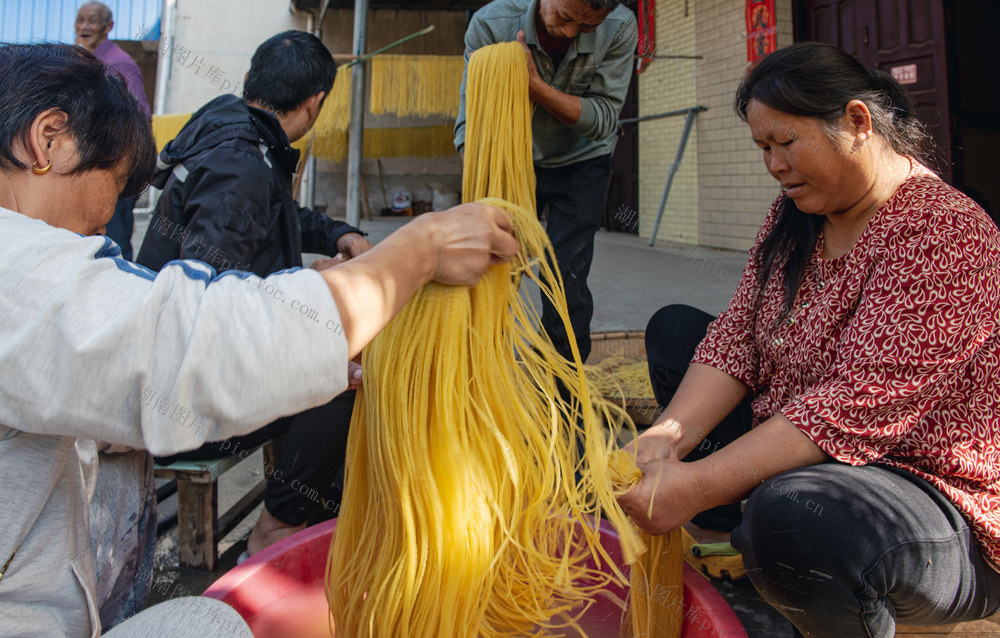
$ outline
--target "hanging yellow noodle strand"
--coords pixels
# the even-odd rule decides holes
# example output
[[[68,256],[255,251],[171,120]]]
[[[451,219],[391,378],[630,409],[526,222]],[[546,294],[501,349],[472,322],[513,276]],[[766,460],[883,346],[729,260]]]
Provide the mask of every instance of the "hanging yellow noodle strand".
[[[518,203],[529,200],[534,210],[534,174],[530,158],[530,112],[525,106],[527,98],[526,84],[521,84],[518,61],[524,53],[517,46],[495,45],[508,48],[513,69],[497,68],[491,72],[482,72],[470,59],[466,91],[466,169],[462,188],[467,198],[494,196],[510,199]],[[608,515],[620,534],[626,562],[630,565],[631,582],[628,613],[623,628],[624,636],[652,638],[679,638],[683,613],[683,578],[679,530],[666,535],[652,536],[639,532],[630,520]],[[641,476],[632,456],[617,450],[612,454],[606,468],[599,460],[589,465],[596,489],[610,483],[619,494],[631,488]],[[584,418],[587,444],[587,459],[609,458],[605,452],[593,448],[589,443],[600,440]],[[548,294],[568,327],[568,316],[560,280],[558,294]],[[572,330],[567,327],[577,370],[583,373]],[[526,114],[511,124],[502,115],[511,112]],[[585,403],[589,401],[587,383],[582,377],[579,381]],[[510,91],[499,91],[497,87],[508,76]],[[668,605],[654,605],[664,594],[668,597]],[[552,281],[549,271],[542,278],[543,293],[545,281]],[[496,56],[490,58],[491,64],[501,65]],[[550,356],[542,364],[562,359]],[[516,147],[525,139],[529,140],[526,147]],[[609,514],[619,512],[616,506],[608,509]],[[559,372],[561,380],[572,371]],[[506,143],[515,143],[515,148],[506,148]],[[478,153],[469,164],[471,153]],[[635,543],[636,534],[642,541]]]
[[[537,261],[548,293],[569,325],[560,282],[544,257],[551,248],[534,214],[527,76],[523,52],[516,43],[481,49],[470,62],[470,113],[465,197],[501,196],[509,201],[494,201],[510,211],[523,252],[514,264],[493,267],[475,288],[426,285],[364,352],[364,379],[351,427],[343,514],[338,523],[327,567],[328,597],[340,636],[524,636],[536,627],[573,626],[589,600],[612,579],[592,516],[606,515],[623,527],[626,521],[612,497],[607,461],[613,442],[600,428],[578,355],[574,367],[557,355],[551,343],[536,331],[537,311],[518,293],[514,275]],[[598,459],[578,485],[577,472],[588,469],[576,447],[583,428],[587,459]],[[623,535],[626,553],[640,551],[634,537]],[[584,567],[589,556],[597,556],[599,570]],[[506,134],[493,137],[484,131],[492,125]],[[568,401],[561,399],[559,383],[567,389]]]
[[[612,481],[620,472],[610,461],[618,432],[603,430],[602,419],[612,420],[605,403],[595,400],[574,347],[574,362],[566,362],[537,330],[537,310],[517,290],[521,273],[537,266],[535,280],[557,309],[573,340],[561,280],[552,269],[552,249],[534,211],[527,73],[521,45],[510,43],[480,49],[469,60],[465,195],[508,210],[522,250],[513,263],[493,267],[474,288],[426,285],[364,352],[364,382],[356,403],[349,438],[345,497],[327,563],[327,593],[338,636],[520,636],[562,627],[573,627],[596,594],[621,575],[601,546],[595,521],[603,514],[619,529],[625,560],[633,563],[644,547],[615,501]]]

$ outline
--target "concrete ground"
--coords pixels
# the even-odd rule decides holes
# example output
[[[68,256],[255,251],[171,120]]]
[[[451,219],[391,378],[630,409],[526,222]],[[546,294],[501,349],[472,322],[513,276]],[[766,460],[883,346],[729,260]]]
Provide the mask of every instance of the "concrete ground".
[[[617,330],[644,330],[647,320],[660,307],[673,303],[686,303],[716,315],[726,307],[746,262],[746,253],[695,247],[661,241],[653,248],[637,236],[600,231],[597,236],[590,285],[595,297],[595,314],[592,325],[594,331]],[[260,508],[224,539],[220,547],[222,554],[220,567],[215,572],[207,573],[177,568],[176,513],[175,497],[171,497],[160,506],[161,533],[157,549],[153,602],[184,592],[199,593],[234,565]],[[751,638],[782,638],[793,635],[791,625],[761,599],[746,579],[735,583],[712,581],[738,614]],[[220,480],[219,505],[223,508],[238,499],[247,488],[262,477],[260,456],[252,456]],[[373,242],[379,241],[407,221],[399,218],[378,218],[361,224]],[[137,252],[149,218],[138,216],[133,246]],[[315,256],[307,256],[306,263],[310,263]]]

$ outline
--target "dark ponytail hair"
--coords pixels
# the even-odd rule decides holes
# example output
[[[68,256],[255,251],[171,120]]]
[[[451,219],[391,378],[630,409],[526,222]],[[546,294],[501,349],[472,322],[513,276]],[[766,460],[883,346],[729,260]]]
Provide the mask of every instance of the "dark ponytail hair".
[[[888,73],[866,68],[853,57],[833,45],[813,42],[800,42],[767,55],[742,81],[736,95],[735,108],[742,121],[750,120],[749,103],[754,99],[770,108],[787,113],[815,118],[823,122],[831,138],[836,134],[839,121],[845,113],[847,103],[855,99],[863,101],[871,112],[873,131],[886,140],[894,151],[926,163],[930,161],[932,144],[923,126],[916,117],[912,104],[904,88]],[[786,317],[796,296],[803,273],[813,251],[823,222],[823,217],[802,213],[790,198],[786,198],[772,229],[762,242],[756,257],[760,287],[757,304],[759,308],[763,291],[774,271],[784,263],[784,308],[779,322]]]

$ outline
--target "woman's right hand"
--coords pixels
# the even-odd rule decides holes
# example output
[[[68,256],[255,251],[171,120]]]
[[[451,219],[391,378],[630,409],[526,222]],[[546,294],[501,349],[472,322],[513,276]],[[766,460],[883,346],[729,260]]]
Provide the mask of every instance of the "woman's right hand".
[[[517,254],[520,245],[511,234],[511,223],[507,214],[494,207],[477,203],[467,203],[441,212],[429,213],[420,216],[411,223],[426,232],[434,250],[436,259],[431,278],[440,283],[454,285],[471,285],[476,283],[490,265],[507,262]]]
[[[668,417],[665,412],[644,432],[625,447],[628,451],[635,451],[637,464],[649,463],[654,460],[664,458],[679,460],[679,456],[676,450],[677,437],[679,433],[678,421]]]
[[[446,211],[421,215],[384,239],[371,249],[340,265],[321,271],[337,306],[350,357],[356,355],[403,307],[423,285],[432,280],[449,285],[474,285],[491,265],[507,261],[517,254],[519,244],[510,233],[511,224],[506,214],[499,209],[480,204],[465,204]]]

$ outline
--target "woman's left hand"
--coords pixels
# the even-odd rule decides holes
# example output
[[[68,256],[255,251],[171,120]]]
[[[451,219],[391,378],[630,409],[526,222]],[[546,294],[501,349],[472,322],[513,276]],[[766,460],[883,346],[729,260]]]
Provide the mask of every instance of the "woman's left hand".
[[[680,527],[698,513],[711,507],[707,494],[703,494],[696,478],[694,464],[680,461],[672,458],[661,457],[638,465],[644,476],[630,491],[618,497],[618,501],[627,515],[644,531],[650,534],[664,534]]]

